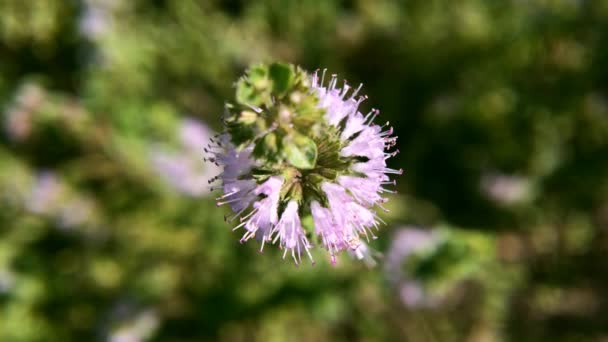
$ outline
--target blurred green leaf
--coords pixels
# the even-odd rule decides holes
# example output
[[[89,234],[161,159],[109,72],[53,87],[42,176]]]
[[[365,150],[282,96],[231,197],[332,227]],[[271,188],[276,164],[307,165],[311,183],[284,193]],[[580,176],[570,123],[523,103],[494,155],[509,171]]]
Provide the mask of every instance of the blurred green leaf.
[[[279,96],[284,95],[286,91],[292,87],[295,75],[292,67],[288,64],[278,63],[274,63],[269,66],[269,76],[273,83],[273,93]]]

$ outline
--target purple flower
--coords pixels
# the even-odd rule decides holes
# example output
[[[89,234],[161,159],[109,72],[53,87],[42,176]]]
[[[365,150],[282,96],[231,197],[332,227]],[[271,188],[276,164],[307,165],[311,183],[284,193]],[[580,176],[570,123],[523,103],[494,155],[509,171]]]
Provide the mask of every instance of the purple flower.
[[[241,150],[237,150],[229,141],[227,135],[222,135],[219,142],[221,146],[225,146],[225,150],[221,147],[217,146],[216,152],[218,149],[223,152],[217,153],[217,158],[211,160],[217,163],[218,165],[223,167],[222,178],[224,183],[236,180],[240,177],[249,174],[254,165],[254,162],[251,156],[253,149],[251,146]],[[214,149],[214,145],[210,145],[210,149]]]
[[[217,178],[221,179],[224,195],[217,198],[217,206],[229,204],[235,215],[225,218],[228,222],[240,217],[241,223],[232,230],[244,228],[245,232],[240,242],[244,242],[255,236],[261,243],[260,251],[262,251],[267,241],[274,244],[279,240],[279,246],[284,250],[283,259],[289,252],[296,264],[301,262],[302,253],[306,252],[310,259],[313,260],[309,250],[312,246],[308,241],[298,213],[298,204],[295,200],[288,203],[279,220],[278,217],[278,209],[281,189],[285,180],[279,176],[270,177],[259,186],[249,173],[255,164],[251,156],[252,148],[246,148],[239,151],[231,144],[226,135],[222,135],[218,140],[213,139],[206,151],[213,156],[207,159],[224,168],[223,172]],[[251,211],[245,215],[242,214],[250,207]]]
[[[284,180],[280,177],[271,177],[264,183],[246,192],[251,184],[250,181],[241,188],[237,188],[228,194],[234,194],[234,200],[241,205],[247,203],[261,195],[267,196],[253,203],[253,210],[246,216],[242,218],[243,222],[234,229],[244,226],[246,232],[241,240],[242,242],[246,241],[252,237],[257,236],[262,242],[261,250],[263,250],[264,242],[271,239],[271,229],[278,223],[278,215],[279,193]],[[244,198],[238,196],[246,196]],[[241,208],[236,208],[242,210]]]
[[[256,195],[253,191],[256,187],[256,181],[249,174],[254,164],[251,156],[252,148],[247,148],[243,150],[239,151],[232,145],[226,135],[222,135],[218,140],[210,139],[211,143],[204,151],[214,156],[206,159],[214,163],[215,165],[223,168],[221,175],[210,179],[209,184],[221,178],[222,184],[221,188],[225,194],[217,198],[217,205],[229,204],[235,213],[234,219],[243,213],[255,199]]]
[[[332,262],[335,262],[335,254],[343,250],[348,249],[356,251],[361,244],[359,237],[362,236],[376,238],[371,228],[378,226],[378,219],[374,212],[363,206],[357,203],[355,199],[348,194],[344,188],[336,184],[327,182],[322,185],[322,189],[326,194],[329,205],[329,209],[321,208],[318,203],[314,203],[315,211],[313,214],[313,219],[320,234],[325,247],[329,251]]]
[[[288,66],[274,64],[271,68],[297,74],[294,80],[305,80],[299,84],[295,81],[290,92],[283,90],[277,97],[261,95],[257,97],[249,93],[268,87],[263,66],[255,67],[255,73],[248,74],[236,85],[246,90],[239,93],[241,103],[237,106],[228,105],[225,120],[226,132],[211,140],[211,144],[204,150],[210,155],[208,160],[223,168],[223,173],[212,179],[222,183],[214,189],[224,191],[217,199],[217,205],[229,204],[234,214],[226,220],[241,219],[234,229],[244,228],[245,232],[241,241],[246,241],[254,237],[262,243],[261,251],[267,242],[280,245],[284,259],[289,252],[297,265],[305,253],[312,260],[310,238],[316,235],[334,263],[338,254],[345,251],[370,265],[374,264],[372,251],[366,242],[376,238],[375,232],[382,222],[374,210],[387,201],[385,194],[396,192],[385,188],[396,184],[390,177],[403,171],[387,168],[386,160],[399,152],[388,152],[396,143],[396,137],[391,137],[393,130],[373,123],[379,112],[375,109],[364,115],[357,110],[364,97],[357,97],[360,87],[349,94],[350,88],[346,83],[342,88],[336,87],[337,79],[334,75],[326,86],[316,73],[311,76]],[[312,217],[314,228],[302,225],[303,215]],[[258,88],[249,89],[246,82],[260,82]],[[263,102],[255,105],[242,102],[249,100]]]
[[[333,76],[327,87],[323,87],[323,77],[319,78],[316,72],[312,78],[312,86],[319,99],[320,106],[326,110],[325,118],[333,126],[341,129],[341,123],[346,122],[340,136],[345,147],[339,153],[345,157],[366,157],[365,161],[355,162],[351,169],[355,174],[340,175],[337,179],[337,183],[326,182],[320,187],[328,199],[329,209],[322,208],[318,202],[314,202],[311,206],[314,223],[325,247],[330,253],[332,262],[335,262],[335,253],[348,248],[359,259],[363,259],[363,250],[367,251],[367,246],[362,247],[361,236],[376,238],[371,228],[377,228],[381,221],[371,208],[376,205],[380,205],[388,200],[381,194],[394,192],[383,187],[387,185],[394,185],[395,181],[390,181],[389,174],[401,174],[402,170],[389,169],[386,165],[386,159],[395,155],[398,151],[390,153],[384,151],[395,145],[396,137],[391,137],[392,128],[383,132],[383,127],[372,123],[379,112],[374,109],[364,117],[358,110],[358,106],[366,97],[355,98],[361,87],[357,88],[347,97],[350,87],[346,84],[341,88],[336,88],[337,78]]]
[[[316,200],[311,203],[311,211],[313,219],[315,223],[315,233],[320,236],[323,244],[330,254],[332,263],[336,262],[335,255],[342,250],[346,249],[348,246],[348,237],[346,237],[344,229],[340,229],[336,223],[330,210],[321,206]]]
[[[273,242],[280,241],[280,246],[283,250],[284,248],[283,259],[289,251],[290,252],[295,263],[297,264],[301,261],[301,253],[306,252],[311,261],[313,260],[309,250],[311,246],[308,241],[305,233],[302,227],[298,211],[298,206],[297,202],[292,200],[288,204],[282,215],[280,220],[273,228],[270,235],[274,235]]]

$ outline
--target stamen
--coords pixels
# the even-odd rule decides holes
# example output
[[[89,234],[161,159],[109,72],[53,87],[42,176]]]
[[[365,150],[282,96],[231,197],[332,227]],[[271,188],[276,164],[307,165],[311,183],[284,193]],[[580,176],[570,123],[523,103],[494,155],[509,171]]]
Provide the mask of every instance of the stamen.
[[[342,100],[343,99],[345,95],[346,95],[350,88],[350,86],[345,82],[347,81],[344,81],[344,85],[342,89],[342,91],[339,96]]]
[[[221,202],[221,201],[216,202],[216,204],[218,207],[223,205],[236,202],[241,200],[243,198],[241,197],[237,198],[236,198]]]
[[[357,95],[362,88],[363,84],[361,82],[359,85],[353,92],[348,100],[350,101],[351,100]]]
[[[324,82],[325,76],[327,69],[325,69],[327,68],[323,69],[322,76],[320,84],[320,86],[323,86]]]
[[[334,90],[337,82],[337,76],[336,74],[332,74],[331,79],[329,84],[328,89],[333,90]]]
[[[364,122],[366,125],[370,125],[373,122],[380,112],[380,111],[376,109],[372,109],[364,118]]]

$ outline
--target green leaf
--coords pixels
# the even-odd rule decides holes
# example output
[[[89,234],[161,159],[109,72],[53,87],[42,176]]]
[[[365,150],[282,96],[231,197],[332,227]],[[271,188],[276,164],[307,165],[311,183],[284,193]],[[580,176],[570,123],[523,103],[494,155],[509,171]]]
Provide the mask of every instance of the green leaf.
[[[248,105],[258,106],[262,105],[264,101],[264,97],[262,92],[255,89],[254,86],[244,81],[238,81],[236,89],[236,101],[241,104]]]
[[[270,82],[268,72],[268,66],[262,64],[256,65],[248,69],[245,76],[241,77],[237,82],[236,87],[236,101],[241,104],[257,106],[261,106],[264,102],[270,98]]]
[[[285,94],[289,90],[293,84],[294,78],[295,76],[292,68],[290,64],[276,63],[272,63],[269,68],[269,76],[273,83],[273,90],[275,94],[280,96]]]
[[[299,169],[311,169],[315,167],[317,158],[317,147],[314,141],[307,137],[297,133],[295,133],[285,137],[283,140],[285,155],[288,162],[293,166]]]
[[[273,133],[269,133],[257,142],[253,152],[254,156],[260,158],[264,158],[270,161],[275,161],[278,156],[278,147],[277,136]]]
[[[267,79],[268,71],[268,67],[264,64],[258,64],[260,65],[255,65],[251,67],[247,70],[247,77],[252,84],[255,84],[264,80]]]

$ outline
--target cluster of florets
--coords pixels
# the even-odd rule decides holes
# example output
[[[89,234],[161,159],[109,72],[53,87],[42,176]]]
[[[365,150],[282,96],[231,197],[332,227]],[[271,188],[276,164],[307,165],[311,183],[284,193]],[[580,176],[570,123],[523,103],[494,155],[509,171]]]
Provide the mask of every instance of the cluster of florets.
[[[223,172],[212,180],[220,182],[216,189],[224,191],[217,199],[217,205],[229,204],[234,214],[225,218],[230,222],[236,221],[234,229],[243,229],[242,242],[255,238],[261,243],[261,252],[267,243],[278,244],[283,251],[283,258],[289,253],[297,265],[304,253],[313,261],[310,251],[314,243],[322,245],[329,253],[332,263],[336,263],[336,254],[346,250],[360,259],[368,257],[368,248],[364,241],[376,238],[374,232],[382,221],[373,210],[387,201],[383,194],[393,192],[384,187],[396,184],[389,176],[403,171],[386,167],[386,160],[398,152],[388,152],[396,143],[392,128],[372,123],[379,112],[375,109],[364,115],[357,110],[366,96],[358,96],[361,86],[352,90],[345,82],[342,88],[338,86],[335,74],[325,81],[325,71],[309,75],[296,66],[275,63],[270,65],[260,65],[250,68],[236,84],[236,102],[227,106],[224,117],[225,131],[214,139],[206,149],[209,160],[223,167]]]

